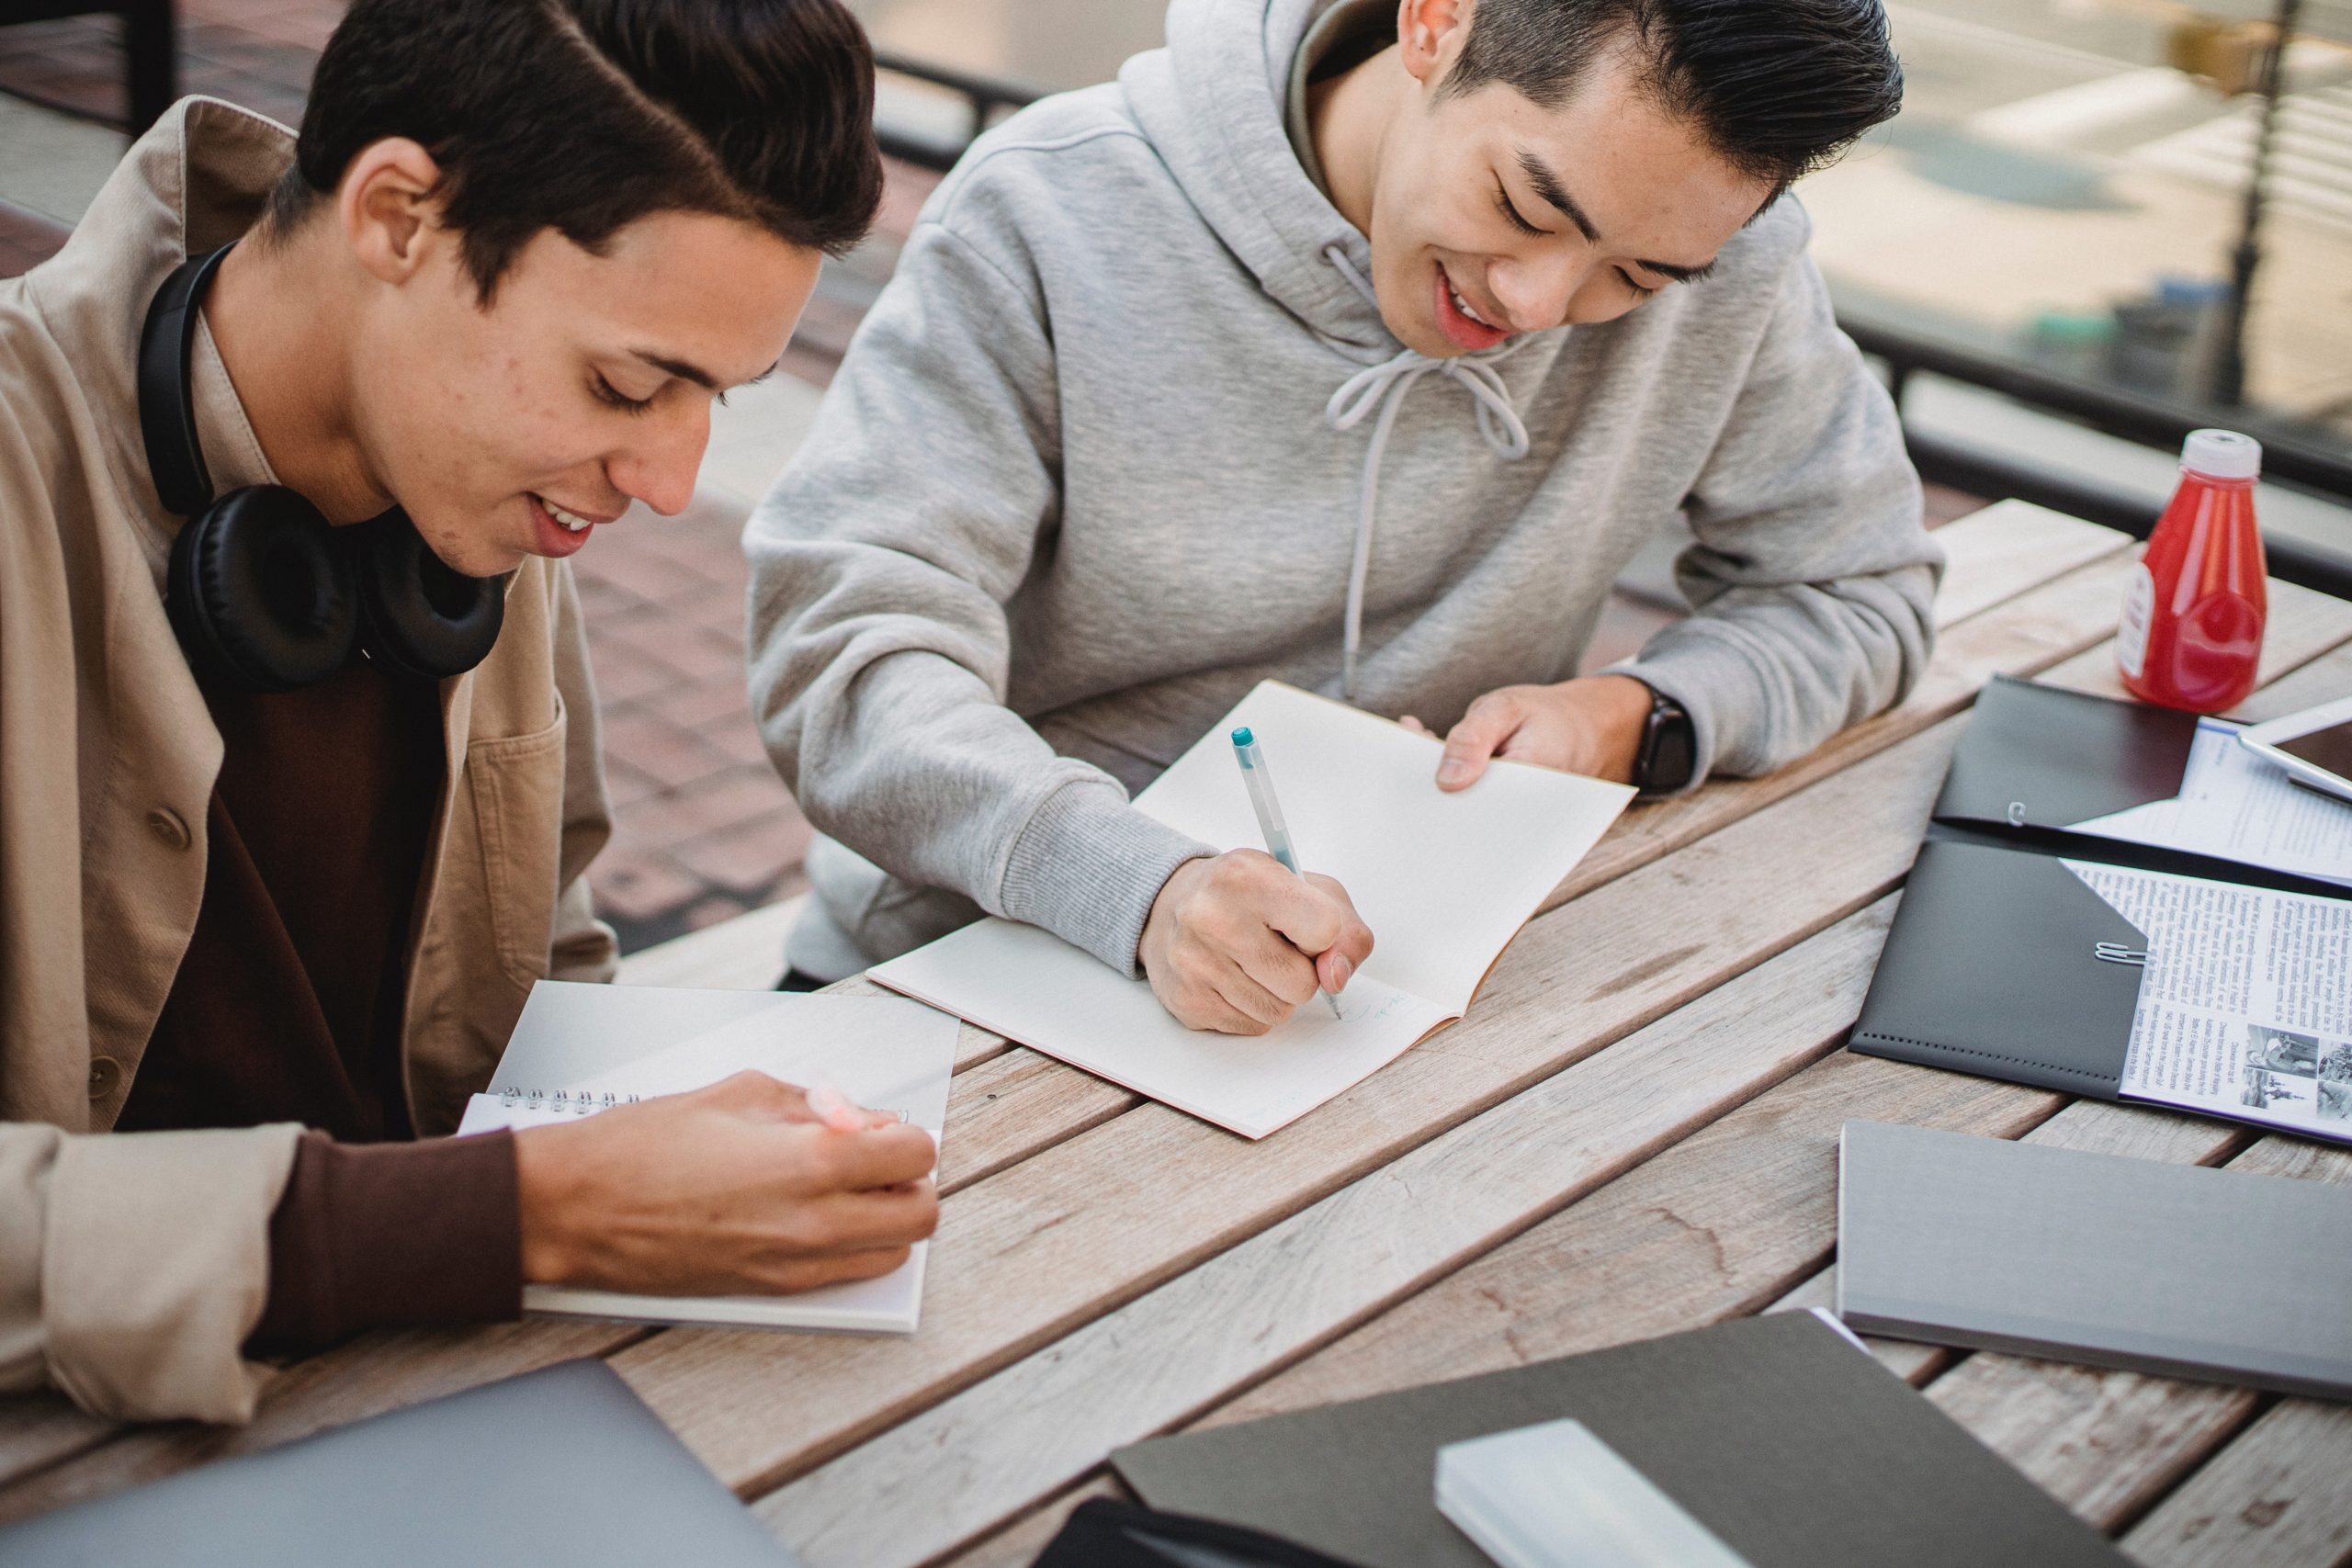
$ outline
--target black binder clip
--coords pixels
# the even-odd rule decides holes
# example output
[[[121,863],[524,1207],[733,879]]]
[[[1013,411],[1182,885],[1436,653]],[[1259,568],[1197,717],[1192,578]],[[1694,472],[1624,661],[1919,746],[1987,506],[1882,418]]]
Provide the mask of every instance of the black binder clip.
[[[2132,949],[2117,942],[2101,942],[2095,944],[2095,957],[2100,961],[2116,964],[2144,967],[2148,964],[2149,954],[2145,949]]]

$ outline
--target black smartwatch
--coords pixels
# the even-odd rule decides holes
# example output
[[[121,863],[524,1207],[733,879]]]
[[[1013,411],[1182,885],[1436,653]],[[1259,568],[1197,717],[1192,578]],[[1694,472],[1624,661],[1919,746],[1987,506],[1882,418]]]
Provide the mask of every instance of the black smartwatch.
[[[1643,795],[1662,795],[1678,792],[1690,783],[1695,768],[1695,730],[1688,712],[1673,699],[1652,689],[1652,703],[1635,759],[1633,782]]]

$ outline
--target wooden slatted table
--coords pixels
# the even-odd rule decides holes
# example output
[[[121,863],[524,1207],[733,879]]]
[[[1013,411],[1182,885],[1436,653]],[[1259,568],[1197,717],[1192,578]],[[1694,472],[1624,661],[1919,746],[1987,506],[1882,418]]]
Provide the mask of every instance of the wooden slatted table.
[[[2352,1154],[2187,1116],[2118,1106],[1850,1055],[1842,1050],[1933,797],[1974,694],[2001,671],[2114,694],[2112,637],[2132,549],[2121,535],[2011,502],[1950,525],[1939,652],[1909,700],[1781,773],[1631,811],[1504,954],[1466,1020],[1275,1136],[1253,1145],[967,1026],[962,1034],[941,1171],[944,1202],[921,1332],[909,1339],[855,1339],[541,1321],[474,1331],[370,1336],[287,1369],[249,1428],[111,1427],[47,1396],[0,1403],[0,1519],[14,1518],[570,1356],[604,1356],[811,1567],[1024,1564],[1078,1499],[1109,1490],[1104,1455],[1149,1434],[1263,1415],[1828,1300],[1837,1128],[1853,1115],[2324,1180],[2352,1180]],[[2120,1372],[1880,1342],[1880,1358],[2028,1474],[2150,1564],[2316,1564],[2352,1561],[2352,1408]],[[2278,714],[2352,691],[2352,604],[2274,582],[2264,682],[2245,715]],[[774,959],[771,942],[717,941],[639,967],[669,983],[759,985]]]

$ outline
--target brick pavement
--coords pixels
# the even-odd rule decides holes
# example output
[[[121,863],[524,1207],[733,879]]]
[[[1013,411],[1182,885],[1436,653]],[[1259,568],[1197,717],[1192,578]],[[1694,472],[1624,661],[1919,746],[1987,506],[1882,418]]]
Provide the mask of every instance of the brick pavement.
[[[687,513],[668,521],[636,515],[602,533],[574,562],[586,615],[615,808],[615,840],[590,872],[596,902],[630,951],[798,892],[810,829],[767,763],[747,709],[741,630],[747,572],[738,544],[744,497],[708,485]],[[183,0],[183,89],[217,96],[297,121],[315,56],[343,9],[339,0]],[[809,385],[825,386],[937,176],[895,164],[876,237],[849,258],[828,265],[783,367]],[[119,52],[110,17],[0,27],[0,89],[101,120],[123,116]],[[1606,610],[1586,664],[1595,668],[1631,653],[1674,613],[1655,601],[1620,592]],[[49,254],[62,236],[52,223],[0,200],[0,276],[11,276]],[[1982,502],[1956,491],[1931,492],[1929,520],[1937,525]]]

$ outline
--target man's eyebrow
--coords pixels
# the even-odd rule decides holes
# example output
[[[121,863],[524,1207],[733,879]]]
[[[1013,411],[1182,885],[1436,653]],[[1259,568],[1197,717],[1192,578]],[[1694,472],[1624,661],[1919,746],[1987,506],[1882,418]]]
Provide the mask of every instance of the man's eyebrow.
[[[1596,227],[1544,162],[1531,152],[1523,149],[1517,153],[1520,166],[1541,197],[1566,215],[1589,243],[1600,243],[1600,235]]]
[[[693,364],[641,349],[633,349],[632,356],[670,375],[712,391],[722,390],[721,383],[718,378]],[[763,380],[780,366],[780,360],[741,384],[749,385]]]
[[[1598,229],[1546,164],[1532,152],[1522,149],[1518,153],[1519,165],[1540,197],[1565,215],[1589,243],[1600,243]],[[1713,261],[1694,266],[1640,260],[1634,264],[1651,272],[1678,282],[1695,283],[1711,275],[1716,264]]]
[[[693,364],[641,349],[632,349],[633,356],[668,375],[688,381],[707,390],[720,390],[720,383],[718,378]]]

